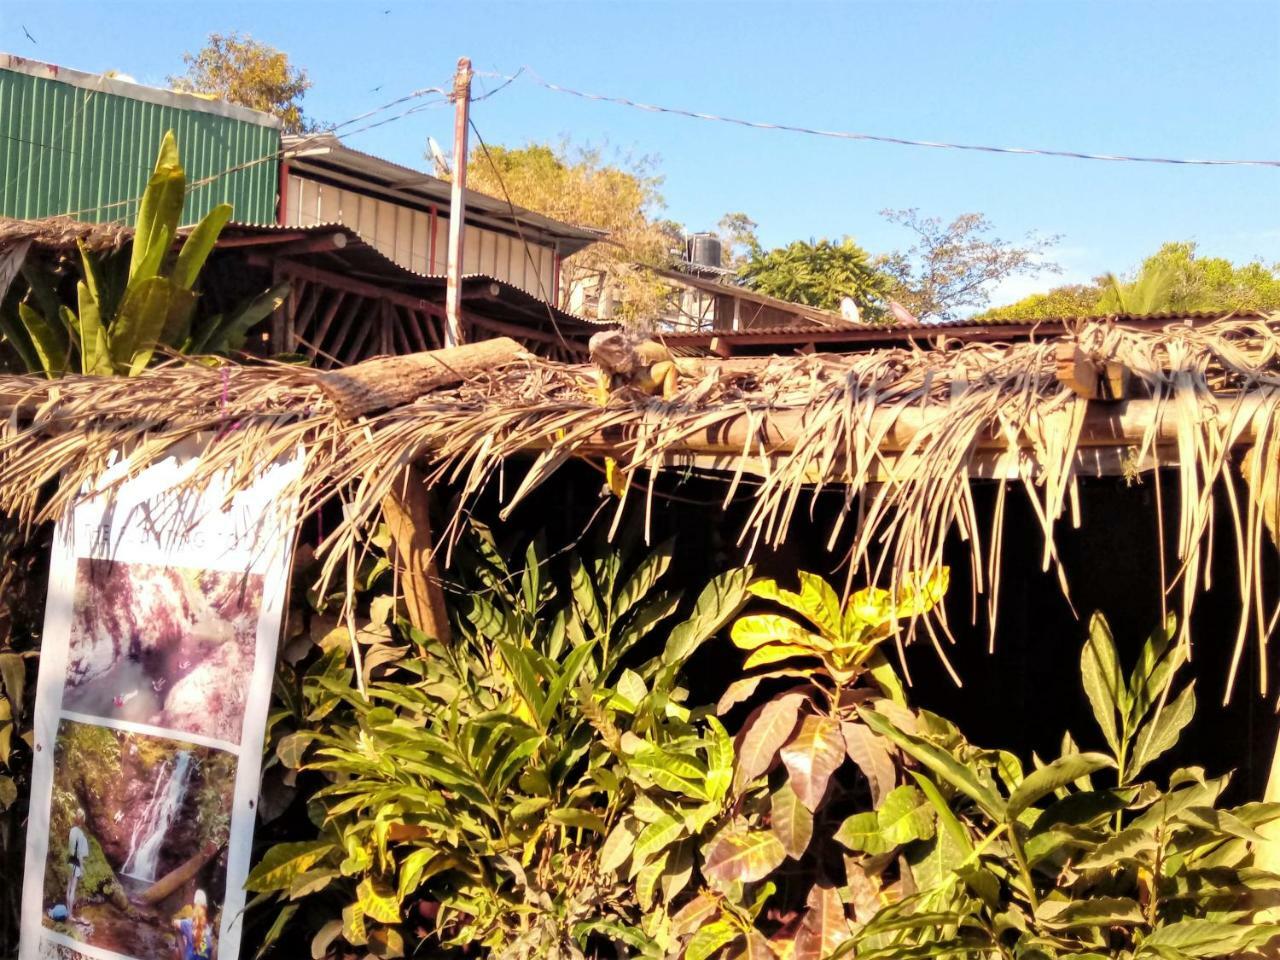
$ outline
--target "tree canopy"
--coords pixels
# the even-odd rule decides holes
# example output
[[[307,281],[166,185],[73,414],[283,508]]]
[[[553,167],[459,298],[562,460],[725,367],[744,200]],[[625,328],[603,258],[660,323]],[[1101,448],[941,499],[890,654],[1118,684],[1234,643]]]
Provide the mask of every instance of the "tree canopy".
[[[884,210],[881,216],[913,232],[917,241],[909,250],[892,253],[880,261],[879,266],[892,277],[892,295],[921,320],[948,320],[988,305],[992,285],[1015,275],[1060,271],[1058,266],[1044,258],[1058,238],[1029,235],[1019,244],[993,236],[993,224],[981,213],[963,213],[947,223],[936,217],[924,217],[914,209]]]
[[[594,294],[618,302],[618,318],[630,322],[655,316],[667,287],[647,267],[665,266],[680,243],[679,227],[659,218],[664,204],[653,158],[622,155],[607,163],[599,149],[563,143],[535,143],[515,148],[496,145],[472,150],[467,169],[468,187],[569,223],[606,230],[608,238],[566,259],[562,265],[562,285],[567,299],[579,288],[591,287]]]
[[[817,308],[838,311],[843,297],[851,297],[866,316],[879,314],[891,287],[891,279],[876,266],[869,253],[847,235],[838,242],[827,239],[793,242],[787,246],[769,250],[753,249],[738,275],[752,289],[767,295]]]
[[[1077,315],[1119,313],[1146,313],[1170,311],[1280,310],[1280,264],[1267,265],[1256,260],[1240,265],[1220,257],[1199,256],[1195,242],[1168,242],[1141,263],[1127,278],[1108,273],[1087,284],[1066,285],[1028,296],[1014,303],[987,311],[983,317],[1017,317],[1031,319]]]
[[[303,114],[301,102],[311,83],[306,71],[291,64],[286,54],[245,34],[233,32],[228,34],[211,33],[204,47],[196,52],[183,54],[186,74],[168,77],[168,82],[176,90],[210,95],[222,100],[272,114],[280,119],[286,133],[305,132],[315,127]]]

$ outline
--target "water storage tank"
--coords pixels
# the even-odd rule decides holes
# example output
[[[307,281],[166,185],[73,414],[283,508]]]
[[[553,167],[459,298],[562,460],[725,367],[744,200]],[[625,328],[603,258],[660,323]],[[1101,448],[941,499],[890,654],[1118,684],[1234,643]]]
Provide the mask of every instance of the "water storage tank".
[[[714,234],[702,232],[691,235],[686,242],[686,255],[690,264],[698,266],[720,267],[722,262],[722,243]]]

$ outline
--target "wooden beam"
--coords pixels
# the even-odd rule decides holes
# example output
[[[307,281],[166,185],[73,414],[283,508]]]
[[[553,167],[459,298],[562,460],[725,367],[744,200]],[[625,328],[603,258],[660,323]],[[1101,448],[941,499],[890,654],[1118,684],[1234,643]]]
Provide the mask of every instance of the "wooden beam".
[[[407,466],[401,481],[382,501],[383,513],[392,542],[392,555],[410,622],[425,635],[447,644],[451,642],[451,630],[435,555],[426,478],[416,467]]]
[[[397,304],[443,317],[444,311],[442,306],[428,299],[352,278],[342,274],[296,261],[282,260],[260,254],[253,254],[247,258],[252,265],[277,267],[285,279],[295,278],[323,284],[332,288],[368,298],[384,299]]]
[[[509,338],[501,337],[425,353],[376,359],[339,370],[332,370],[319,375],[319,384],[344,419],[352,419],[372,412],[401,406],[434,389],[463,382],[471,377],[517,359],[525,350],[519,343]]]
[[[1055,352],[1057,379],[1079,396],[1092,400],[1112,401],[1123,399],[1127,394],[1130,372],[1126,366],[1118,361],[1102,359],[1088,354],[1073,343],[1058,343]]]

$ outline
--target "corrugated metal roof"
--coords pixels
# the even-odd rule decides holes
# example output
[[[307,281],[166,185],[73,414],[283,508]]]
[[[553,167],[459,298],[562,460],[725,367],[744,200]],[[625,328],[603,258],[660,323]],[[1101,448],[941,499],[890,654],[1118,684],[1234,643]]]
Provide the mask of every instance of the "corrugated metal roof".
[[[720,330],[664,334],[664,341],[684,349],[711,349],[713,339],[719,350],[743,350],[757,353],[766,348],[788,348],[796,349],[849,346],[873,347],[896,342],[910,342],[942,336],[968,341],[983,340],[999,341],[1057,334],[1083,323],[1106,322],[1156,328],[1172,324],[1210,322],[1233,314],[1233,310],[1217,311],[1175,311],[1146,314],[1128,314],[1026,319],[1013,318],[969,319],[921,323],[917,325],[895,324],[851,324],[821,328],[809,325],[779,325],[738,330]],[[1261,316],[1251,311],[1236,316]]]
[[[353,278],[374,282],[403,293],[420,296],[428,292],[442,296],[447,285],[447,276],[419,273],[399,264],[365,241],[357,231],[339,222],[310,225],[282,225],[274,223],[247,223],[233,222],[225,226],[218,245],[224,249],[245,245],[245,239],[262,239],[263,243],[254,245],[254,249],[268,251],[275,245],[284,247],[298,240],[337,233],[345,237],[345,245],[340,248],[305,254],[300,259],[329,261],[331,270],[341,270]],[[550,320],[574,333],[583,334],[617,326],[579,317],[544,301],[509,283],[485,274],[472,273],[463,275],[464,293],[480,294],[485,286],[492,285],[495,297],[530,320]]]
[[[217,203],[230,202],[241,219],[261,220],[275,217],[279,127],[255,111],[222,109],[227,105],[55,67],[5,55],[0,62],[0,215],[31,220],[67,214],[81,220],[132,222],[165,131],[173,129],[189,181],[195,184],[187,199],[183,222],[194,223]]]
[[[415,195],[424,203],[448,207],[452,184],[427,173],[351,148],[331,134],[316,135],[289,135],[284,138],[285,157],[294,172],[304,176],[309,171],[324,174],[325,168],[367,180],[381,189]],[[607,236],[607,231],[567,223],[470,189],[466,193],[468,219],[488,218],[510,230],[517,222],[522,230],[535,231],[557,241],[561,254],[567,256]]]

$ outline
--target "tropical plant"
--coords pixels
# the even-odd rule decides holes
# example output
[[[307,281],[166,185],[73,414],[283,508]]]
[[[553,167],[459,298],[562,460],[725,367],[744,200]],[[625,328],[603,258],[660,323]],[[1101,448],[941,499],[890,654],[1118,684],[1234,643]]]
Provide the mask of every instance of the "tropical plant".
[[[595,938],[651,947],[665,931],[638,929],[639,916],[657,901],[668,902],[690,881],[694,843],[688,838],[723,815],[732,770],[733,745],[722,726],[683,705],[687,693],[678,683],[681,666],[746,600],[747,571],[733,571],[713,580],[691,605],[661,584],[672,559],[669,544],[628,566],[615,551],[592,561],[572,558],[565,590],[553,582],[537,544],[530,545],[522,569],[508,565],[488,532],[477,525],[464,564],[468,592],[455,604],[457,637],[451,646],[424,636],[394,616],[389,597],[370,602],[371,633],[405,640],[357,690],[347,648],[337,643],[310,669],[303,692],[306,726],[278,741],[276,754],[285,766],[331,780],[311,801],[321,827],[318,839],[272,847],[249,878],[249,889],[282,901],[273,937],[306,900],[321,900],[336,918],[319,929],[312,950],[320,957],[339,938],[380,955],[397,955],[423,939],[458,946],[472,944],[506,956],[574,956]],[[665,628],[683,607],[687,617]],[[633,884],[616,875],[625,865]]]
[[[751,583],[749,592],[800,615],[803,621],[775,613],[750,614],[735,621],[732,642],[749,652],[744,668],[769,667],[730,683],[716,708],[723,713],[752,695],[762,682],[784,678],[802,681],[773,695],[750,714],[738,735],[733,792],[747,815],[729,822],[709,840],[703,871],[712,890],[700,898],[707,913],[687,947],[686,957],[699,960],[728,945],[762,957],[792,950],[797,958],[822,957],[853,936],[843,903],[856,901],[892,863],[883,857],[844,858],[830,841],[860,827],[869,818],[901,842],[921,838],[926,820],[918,813],[923,800],[914,787],[900,786],[895,747],[861,720],[859,705],[882,704],[885,710],[905,712],[902,687],[881,648],[899,630],[899,620],[922,616],[943,598],[948,574],[944,568],[929,576],[907,576],[895,592],[868,587],[842,602],[833,587],[816,574],[800,572],[798,593],[767,579]],[[774,931],[769,939],[754,922],[758,910],[743,910],[772,896],[788,861],[802,863],[784,907],[798,907],[798,921]],[[854,791],[839,785],[838,773],[847,757],[861,774]],[[847,880],[843,893],[830,878],[844,872]],[[845,817],[850,808],[879,809]],[[755,891],[742,888],[766,880]],[[769,775],[780,766],[782,776]]]
[[[1068,734],[1059,757],[1025,772],[1012,754],[973,747],[949,724],[923,711],[908,719],[866,703],[858,708],[864,723],[911,758],[920,803],[907,813],[916,826],[901,834],[896,809],[841,832],[839,840],[862,853],[898,854],[910,867],[914,890],[869,917],[856,936],[858,960],[908,956],[1149,958],[1164,960],[1229,956],[1259,950],[1280,935],[1280,926],[1259,920],[1259,911],[1280,901],[1280,878],[1253,865],[1259,827],[1280,817],[1280,804],[1251,803],[1228,809],[1217,806],[1229,777],[1208,778],[1200,767],[1174,770],[1163,789],[1140,775],[1176,743],[1195,711],[1192,685],[1173,695],[1174,676],[1186,659],[1172,620],[1151,635],[1126,678],[1105,619],[1095,614],[1080,662],[1084,689],[1110,753],[1080,752]],[[1113,782],[1108,787],[1094,781],[1106,773]]]
[[[28,263],[22,270],[29,285],[28,295],[16,305],[16,316],[0,313],[0,330],[28,369],[54,379],[73,370],[90,375],[136,375],[151,362],[157,351],[166,349],[190,353],[217,353],[242,347],[247,330],[280,306],[289,288],[277,285],[229,315],[215,315],[192,325],[198,296],[194,288],[205,263],[233,210],[228,203],[216,206],[190,230],[176,255],[172,253],[182,216],[186,192],[186,179],[172,130],[164,135],[155,167],[141,200],[127,265],[117,257],[104,262],[80,246],[82,277],[76,284],[77,310],[60,303],[48,276]]]

